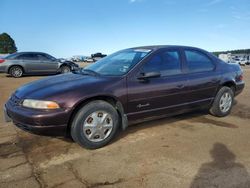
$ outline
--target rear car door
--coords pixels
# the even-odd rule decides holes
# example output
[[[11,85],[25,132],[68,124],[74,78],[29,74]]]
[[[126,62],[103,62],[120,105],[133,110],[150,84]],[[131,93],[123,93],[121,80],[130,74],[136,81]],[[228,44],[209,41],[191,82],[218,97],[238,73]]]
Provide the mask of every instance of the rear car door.
[[[22,62],[21,63],[24,67],[25,68],[25,72],[28,73],[36,72],[40,69],[37,68],[39,63],[39,61],[36,55],[33,54],[35,53],[25,53],[20,55],[17,58],[17,59]]]
[[[187,99],[191,106],[196,107],[194,106],[201,107],[202,105],[207,106],[205,105],[210,105],[217,91],[220,80],[221,74],[216,69],[216,63],[206,54],[201,51],[192,49],[186,49],[182,52],[184,52],[185,61],[185,65],[187,70],[187,78],[188,76],[187,89],[189,94],[187,97]]]
[[[186,88],[187,80],[182,71],[182,66],[181,55],[178,50],[170,49],[160,50],[146,61],[135,73],[134,75],[130,75],[127,79],[128,95],[128,117],[129,121],[136,121],[139,119],[151,118],[155,116],[160,116],[165,115],[181,108],[185,105],[187,96],[186,92]],[[161,74],[160,77],[145,79],[147,80],[142,80],[138,79],[138,76],[152,72],[158,72]]]

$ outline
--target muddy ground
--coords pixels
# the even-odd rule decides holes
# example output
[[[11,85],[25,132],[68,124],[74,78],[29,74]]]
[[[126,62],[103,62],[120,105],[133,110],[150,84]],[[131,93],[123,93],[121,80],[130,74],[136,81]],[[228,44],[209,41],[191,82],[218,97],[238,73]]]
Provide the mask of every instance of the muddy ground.
[[[113,142],[104,148],[93,150],[89,150],[82,148],[70,140],[62,137],[50,137],[34,135],[18,129],[11,123],[3,123],[2,112],[0,118],[0,187],[6,188],[11,187],[82,187],[167,187],[172,188],[203,187],[241,187],[239,188],[250,187],[250,114],[250,68],[244,68],[246,87],[243,93],[237,97],[237,101],[230,116],[223,118],[217,118],[210,115],[198,112],[139,124],[134,126],[119,134]],[[0,106],[2,107],[12,92],[23,84],[41,78],[40,76],[26,77],[15,79],[0,73]]]

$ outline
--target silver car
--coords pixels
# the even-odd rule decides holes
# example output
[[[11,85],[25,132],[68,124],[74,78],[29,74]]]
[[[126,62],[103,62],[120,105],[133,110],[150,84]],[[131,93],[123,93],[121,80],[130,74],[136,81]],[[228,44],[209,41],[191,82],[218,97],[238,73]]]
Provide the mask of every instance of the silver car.
[[[5,73],[9,74],[14,77],[18,78],[25,74],[49,74],[62,73],[66,73],[75,70],[76,70],[80,67],[78,65],[70,61],[61,61],[48,54],[39,52],[18,52],[20,53],[15,53],[0,59],[0,73]]]

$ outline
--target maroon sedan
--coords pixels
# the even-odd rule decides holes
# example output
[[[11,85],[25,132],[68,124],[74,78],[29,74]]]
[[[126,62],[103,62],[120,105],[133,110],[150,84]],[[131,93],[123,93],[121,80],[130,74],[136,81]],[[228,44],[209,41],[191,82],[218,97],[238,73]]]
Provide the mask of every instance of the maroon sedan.
[[[130,124],[186,112],[198,109],[208,109],[211,114],[220,117],[228,115],[232,107],[234,97],[243,90],[244,86],[241,68],[237,65],[225,63],[213,55],[203,50],[194,47],[174,46],[148,46],[142,47],[132,48],[120,51],[108,56],[89,66],[76,72],[60,75],[50,77],[27,84],[21,87],[15,92],[12,95],[5,106],[5,112],[6,120],[12,120],[14,124],[23,129],[28,131],[42,133],[58,132],[70,133],[73,139],[82,146],[89,148],[98,148],[107,144],[115,135],[119,128],[125,129]]]

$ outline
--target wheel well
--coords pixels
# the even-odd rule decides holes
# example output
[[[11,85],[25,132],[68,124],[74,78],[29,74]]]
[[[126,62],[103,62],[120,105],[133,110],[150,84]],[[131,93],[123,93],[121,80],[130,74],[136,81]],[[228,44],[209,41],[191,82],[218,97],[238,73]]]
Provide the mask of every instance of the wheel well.
[[[69,67],[70,69],[70,65],[64,63],[64,64],[61,65],[60,68],[64,66]]]
[[[23,67],[20,65],[11,65],[8,69],[8,75],[10,73],[10,69],[15,66],[16,66],[20,67],[23,71],[23,74],[25,72]]]
[[[69,135],[70,131],[71,125],[76,114],[79,110],[80,109],[85,105],[90,102],[97,100],[102,100],[107,102],[111,104],[117,111],[121,120],[122,124],[122,128],[125,129],[127,126],[127,120],[125,116],[124,118],[124,110],[122,104],[116,99],[112,97],[108,96],[95,96],[97,97],[92,97],[85,100],[81,102],[74,108],[72,113],[71,113],[69,121],[68,120],[67,132]]]
[[[236,86],[234,82],[232,81],[227,81],[229,82],[225,82],[222,86],[226,86],[232,89],[233,91],[234,92],[235,92]]]

